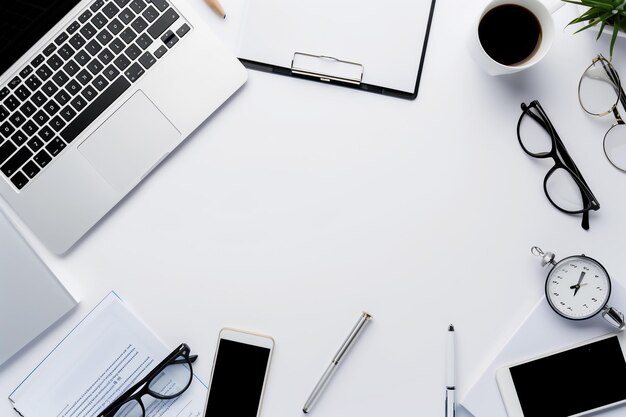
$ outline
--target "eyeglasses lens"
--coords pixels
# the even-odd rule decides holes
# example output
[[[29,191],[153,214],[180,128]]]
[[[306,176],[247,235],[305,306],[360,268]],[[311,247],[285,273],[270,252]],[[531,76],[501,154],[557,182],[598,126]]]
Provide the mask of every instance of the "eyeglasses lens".
[[[579,185],[577,182],[568,171],[562,168],[558,168],[553,171],[546,181],[546,191],[552,203],[563,210],[570,212],[581,212],[584,208],[583,200]]]
[[[519,130],[519,136],[522,145],[526,151],[535,156],[541,156],[549,153],[552,149],[552,138],[548,130],[549,127],[543,125],[529,114],[524,114],[520,121]],[[537,110],[533,108],[528,108],[527,113],[533,112],[531,113],[541,120],[543,120],[538,115]]]
[[[601,115],[612,110],[616,105],[619,99],[620,82],[617,74],[610,63],[604,59],[599,59],[587,69],[580,80],[579,89],[579,96],[580,102],[584,110],[589,113],[595,115]]]
[[[620,124],[616,124],[606,133],[604,141],[604,149],[607,157],[612,164],[617,168],[623,171],[626,171],[626,125]]]
[[[185,357],[181,355],[176,359],[175,363],[168,366],[150,382],[149,389],[152,393],[169,398],[172,398],[179,395],[188,388],[192,377],[192,370],[190,365]]]
[[[135,400],[125,403],[116,413],[113,417],[144,417],[143,407]]]

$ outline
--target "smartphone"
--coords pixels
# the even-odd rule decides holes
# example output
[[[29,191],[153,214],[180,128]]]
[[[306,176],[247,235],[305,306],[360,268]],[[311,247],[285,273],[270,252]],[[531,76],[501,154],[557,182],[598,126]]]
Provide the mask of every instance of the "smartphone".
[[[274,340],[270,337],[233,329],[225,328],[220,331],[209,387],[209,392],[205,408],[204,417],[221,417],[226,416],[249,417],[258,417],[260,409],[274,344]]]
[[[626,367],[624,339],[624,333],[617,334],[613,333],[555,352],[499,369],[496,374],[497,383],[509,417],[563,417],[582,416],[621,404],[626,403]]]

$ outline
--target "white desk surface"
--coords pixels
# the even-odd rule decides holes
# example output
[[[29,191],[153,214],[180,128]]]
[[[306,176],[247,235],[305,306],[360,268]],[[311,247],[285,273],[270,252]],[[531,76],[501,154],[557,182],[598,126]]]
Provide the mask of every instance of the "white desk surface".
[[[200,357],[195,368],[203,379],[208,379],[218,332],[225,325],[271,334],[277,342],[261,415],[267,417],[299,416],[304,401],[362,310],[368,310],[375,318],[341,368],[311,415],[328,417],[443,416],[445,330],[450,321],[458,328],[458,385],[463,395],[542,294],[544,272],[528,249],[534,244],[562,255],[584,252],[602,260],[614,278],[626,283],[623,249],[626,242],[626,175],[612,168],[603,155],[602,138],[611,121],[596,121],[582,111],[577,100],[577,80],[598,50],[608,55],[608,39],[596,43],[594,33],[573,34],[561,30],[577,11],[568,5],[556,13],[557,37],[550,54],[538,66],[520,74],[498,78],[488,76],[472,62],[465,45],[471,26],[487,0],[465,2],[438,0],[418,100],[408,101],[253,71],[246,85],[65,257],[53,256],[26,230],[27,239],[82,303],[72,315],[37,340],[12,362],[0,368],[0,396],[5,397],[57,342],[113,288],[172,346],[187,341]],[[590,216],[591,231],[581,229],[579,216],[564,215],[548,204],[541,185],[550,163],[531,159],[521,151],[514,132],[522,101],[540,100],[603,208]],[[228,19],[220,21],[201,0],[189,0],[227,43],[236,47],[244,0],[223,0]],[[626,42],[617,42],[614,64],[626,76]],[[0,416],[14,415],[7,401],[0,401]]]

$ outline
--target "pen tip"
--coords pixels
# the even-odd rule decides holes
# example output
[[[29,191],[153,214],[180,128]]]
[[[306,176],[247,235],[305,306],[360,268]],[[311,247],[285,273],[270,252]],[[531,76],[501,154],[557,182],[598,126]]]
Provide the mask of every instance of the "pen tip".
[[[454,331],[455,329],[454,330],[454,325],[452,324],[450,324],[448,328],[448,331]]]
[[[303,413],[307,414],[309,412],[307,410],[303,408],[303,410],[302,408]]]
[[[226,15],[224,13],[223,19],[226,19]]]

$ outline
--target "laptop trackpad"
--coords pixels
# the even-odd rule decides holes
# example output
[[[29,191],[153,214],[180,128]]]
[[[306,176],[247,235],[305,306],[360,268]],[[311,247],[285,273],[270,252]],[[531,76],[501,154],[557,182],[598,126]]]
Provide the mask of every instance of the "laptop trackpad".
[[[127,191],[141,180],[179,141],[180,133],[142,91],[138,91],[78,147],[79,150],[103,177],[115,188],[123,192]]]

